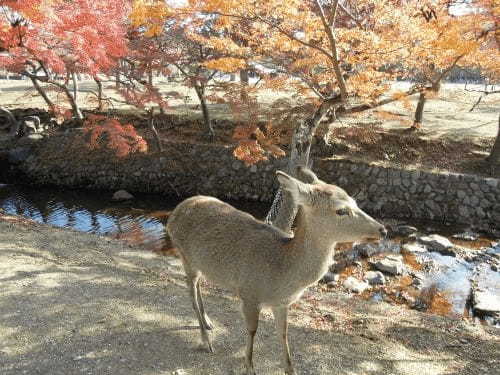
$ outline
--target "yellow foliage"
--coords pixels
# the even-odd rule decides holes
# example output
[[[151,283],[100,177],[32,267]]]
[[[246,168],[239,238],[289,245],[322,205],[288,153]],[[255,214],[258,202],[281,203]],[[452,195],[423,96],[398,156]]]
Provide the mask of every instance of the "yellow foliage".
[[[146,29],[145,35],[151,37],[161,33],[164,20],[171,16],[172,12],[165,2],[157,0],[135,0],[133,4],[132,10],[129,16],[133,26],[137,27],[145,25]]]
[[[396,100],[400,100],[407,96],[407,94],[405,92],[401,91],[397,91],[393,93],[392,93],[391,97]]]
[[[146,37],[169,31],[164,26],[167,21],[173,21],[183,32],[185,37],[206,49],[206,60],[200,63],[206,68],[226,72],[234,72],[246,68],[250,61],[259,71],[259,83],[256,89],[285,92],[295,98],[303,101],[312,97],[318,98],[318,102],[337,94],[345,81],[347,106],[362,103],[376,104],[380,98],[389,95],[410,111],[413,107],[407,94],[401,91],[389,94],[390,87],[396,78],[420,75],[427,86],[442,78],[441,73],[450,71],[454,64],[466,64],[488,69],[498,73],[498,51],[493,51],[496,44],[488,44],[495,38],[484,34],[486,25],[495,24],[494,0],[478,0],[483,12],[458,15],[450,13],[448,0],[425,1],[359,0],[343,4],[355,15],[357,22],[346,16],[345,12],[340,12],[332,28],[324,26],[317,3],[299,0],[190,0],[182,2],[159,0],[135,0],[130,18],[134,26],[143,26]],[[248,89],[226,84],[222,90],[226,93],[217,99],[228,103],[235,119],[246,124],[262,114],[255,102],[238,100],[253,95]],[[247,142],[235,152],[242,157],[249,152],[266,152],[266,142],[254,131],[252,135],[257,144]],[[321,2],[327,18],[332,16],[326,2]],[[428,92],[427,97],[434,93]]]
[[[246,67],[246,61],[243,59],[228,57],[220,58],[210,60],[202,64],[209,69],[217,70],[225,72],[235,72]]]

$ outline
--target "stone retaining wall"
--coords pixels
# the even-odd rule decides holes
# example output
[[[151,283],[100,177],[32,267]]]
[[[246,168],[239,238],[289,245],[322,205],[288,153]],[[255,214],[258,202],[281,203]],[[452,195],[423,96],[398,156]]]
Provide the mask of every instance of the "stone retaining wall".
[[[285,167],[287,160],[283,159],[273,160],[248,167],[233,157],[231,147],[212,145],[197,145],[177,143],[166,144],[167,150],[160,154],[136,155],[119,161],[109,156],[98,155],[85,151],[74,152],[66,149],[65,140],[57,138],[42,142],[44,147],[37,147],[33,154],[18,167],[30,181],[39,184],[55,184],[63,186],[97,189],[123,189],[134,191],[187,195],[202,194],[213,195],[224,198],[271,201],[277,187],[274,171]],[[392,217],[411,220],[434,220],[451,223],[469,224],[474,228],[483,230],[500,229],[500,179],[449,173],[435,173],[394,169],[337,159],[316,159],[313,168],[323,180],[341,186],[356,198],[361,207],[377,217]]]

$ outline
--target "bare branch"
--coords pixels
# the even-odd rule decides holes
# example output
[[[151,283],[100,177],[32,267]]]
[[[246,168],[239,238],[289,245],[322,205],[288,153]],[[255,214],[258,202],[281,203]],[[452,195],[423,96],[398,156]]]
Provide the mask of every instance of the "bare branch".
[[[348,96],[346,84],[344,78],[340,69],[340,62],[339,64],[336,42],[333,30],[333,26],[335,22],[335,17],[338,4],[338,0],[334,0],[333,4],[333,8],[332,27],[328,22],[325,16],[323,8],[319,0],[314,0],[316,4],[319,9],[320,15],[321,20],[323,24],[325,33],[326,33],[329,41],[331,50],[330,59],[332,63],[334,70],[335,75],[339,86],[341,98],[343,102],[347,102],[347,96]]]
[[[174,65],[185,77],[189,77],[189,73],[188,73],[183,69],[181,65],[174,62],[171,64]]]
[[[325,49],[318,45],[312,44],[294,36],[291,32],[287,31],[275,23],[260,16],[244,16],[235,14],[231,14],[219,12],[214,12],[210,14],[213,14],[221,16],[243,19],[246,20],[257,20],[264,23],[269,26],[275,29],[292,40],[293,40],[305,46],[315,49],[319,51],[326,56],[331,59],[332,57],[330,53]]]
[[[444,78],[456,65],[462,57],[464,57],[463,53],[462,55],[457,56],[453,63],[438,76],[436,80],[432,81],[433,84],[440,82],[442,78]]]
[[[38,60],[37,61],[39,64],[39,69],[41,68],[44,72],[47,77],[50,78],[51,78],[51,74],[49,72],[46,68],[44,63],[42,62],[44,61]],[[38,69],[34,71],[36,72],[35,73],[39,70]]]
[[[467,88],[467,84],[466,82],[464,89],[465,91],[470,92],[476,92],[481,93],[481,94],[477,100],[470,109],[469,112],[472,112],[481,102],[484,97],[491,94],[499,94],[500,90],[494,90],[493,87],[494,87],[492,84],[492,90],[488,91],[487,86],[489,85],[485,84],[484,90],[479,90],[469,89]]]
[[[411,96],[425,91],[427,88],[420,86],[416,86],[405,92],[403,95],[396,98],[394,97],[383,99],[379,101],[373,103],[367,104],[363,104],[351,107],[340,107],[336,110],[336,114],[339,115],[355,113],[361,112],[400,100],[403,98]]]
[[[468,89],[466,85],[464,89],[464,90],[468,92],[474,92],[481,93],[485,95],[493,94],[497,94],[500,93],[500,90],[493,90],[493,84],[492,86],[492,90],[487,90],[487,85],[485,85],[485,89],[483,90]]]
[[[351,13],[350,12],[342,3],[338,2],[338,5],[341,10],[350,18],[354,21],[359,28],[364,29],[364,27],[360,21]]]
[[[470,108],[469,112],[471,112],[479,105],[482,100],[482,99],[484,96],[485,95],[480,95],[478,99],[474,105]]]
[[[279,26],[271,22],[260,17],[258,17],[259,20],[264,23],[274,28],[284,35],[293,40],[307,47],[315,49],[319,51],[330,59],[333,57],[327,50],[316,44],[310,43],[300,39],[295,36],[291,33],[285,30]]]

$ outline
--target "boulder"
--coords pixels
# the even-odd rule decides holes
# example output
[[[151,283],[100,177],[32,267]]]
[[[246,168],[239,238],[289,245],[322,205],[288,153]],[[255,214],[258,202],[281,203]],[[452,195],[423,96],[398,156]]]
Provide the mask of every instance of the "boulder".
[[[356,293],[361,293],[370,287],[371,286],[367,283],[362,281],[360,281],[354,277],[350,276],[344,281],[343,286],[350,291]]]
[[[379,271],[369,271],[365,273],[364,278],[370,285],[384,285],[386,281],[384,275]]]
[[[321,283],[325,283],[326,284],[332,282],[337,282],[339,278],[339,275],[332,272],[326,272],[324,276],[320,280]]]
[[[391,228],[389,235],[391,237],[408,237],[416,233],[418,230],[417,228],[412,226],[406,225],[398,225],[396,226]]]
[[[478,239],[478,234],[473,232],[467,231],[464,232],[452,235],[452,239],[453,238],[466,241],[474,241]]]
[[[361,243],[363,244],[358,244],[354,246],[353,250],[354,250],[359,254],[364,257],[368,258],[372,256],[382,252],[382,250],[377,244],[367,243]]]
[[[429,251],[433,251],[438,252],[444,255],[448,255],[455,256],[455,252],[451,249],[455,246],[448,239],[442,236],[435,234],[431,234],[433,235],[423,236],[418,238],[418,241],[423,244],[426,245]]]
[[[500,275],[498,272],[494,271],[484,263],[479,263],[474,270],[474,277],[472,281],[472,305],[474,313],[478,316],[493,324],[500,324]]]
[[[387,257],[387,258],[380,260],[376,262],[370,262],[371,265],[378,270],[391,275],[400,275],[405,273],[406,269],[401,259],[393,257]]]
[[[500,244],[499,244],[494,247],[493,247],[486,249],[485,253],[493,257],[500,259]]]
[[[477,289],[473,291],[473,296],[474,302],[473,306],[476,311],[490,315],[494,314],[500,316],[500,295],[497,294],[490,290],[477,290]]]
[[[408,244],[404,244],[401,249],[403,252],[414,253],[422,253],[427,252],[427,250],[425,246],[420,244],[414,243],[406,243]]]
[[[127,190],[120,190],[118,191],[117,191],[113,194],[112,199],[114,201],[121,201],[130,200],[134,198],[134,196],[126,191]]]

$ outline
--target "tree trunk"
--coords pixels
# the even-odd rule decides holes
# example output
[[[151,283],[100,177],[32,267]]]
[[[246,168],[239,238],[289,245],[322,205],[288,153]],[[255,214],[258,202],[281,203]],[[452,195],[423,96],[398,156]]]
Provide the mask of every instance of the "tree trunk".
[[[118,62],[115,69],[116,69],[115,74],[115,89],[119,89],[120,87],[120,68],[121,70],[123,63],[122,65],[121,61],[118,61]]]
[[[73,72],[72,71],[71,76],[73,87],[73,98],[75,102],[77,102],[78,92],[78,86],[77,77],[75,72]]]
[[[96,82],[98,89],[97,93],[98,105],[97,109],[98,111],[102,111],[103,109],[103,90],[102,83],[98,77],[94,77],[94,81]]]
[[[314,134],[316,129],[320,123],[331,110],[336,107],[335,112],[336,116],[357,113],[372,109],[399,100],[394,98],[387,98],[371,104],[361,104],[350,107],[342,105],[343,101],[341,93],[324,101],[320,105],[312,116],[304,121],[295,129],[292,140],[292,144],[290,157],[288,165],[288,171],[291,175],[297,176],[297,166],[302,166],[309,167],[310,163],[309,160],[310,150]],[[296,210],[290,203],[292,201],[286,196],[282,196],[281,191],[278,191],[265,220],[268,223],[274,225],[284,231],[289,232],[295,218]],[[420,92],[419,88],[415,87],[405,93],[406,96],[410,96]]]
[[[211,139],[215,138],[215,133],[211,123],[210,115],[206,102],[204,94],[204,88],[199,86],[195,86],[195,90],[200,102],[200,104],[202,111],[204,120],[204,124],[207,132],[207,137]]]
[[[333,106],[339,102],[340,97],[336,97],[322,103],[311,117],[300,123],[295,130],[292,139],[292,143],[287,172],[293,176],[297,176],[297,167],[301,166],[308,167],[310,163],[309,159],[312,142],[314,134],[318,126]],[[286,232],[289,232],[293,223],[297,209],[298,208],[291,204],[292,200],[288,192],[284,192],[280,189],[276,195],[266,218],[266,222]]]
[[[423,116],[423,112],[426,100],[426,98],[425,93],[420,93],[417,106],[416,108],[414,122],[412,126],[413,129],[420,129],[422,124]]]
[[[30,77],[30,79],[33,85],[36,90],[41,96],[49,107],[49,111],[53,112],[55,107],[53,103],[44,90],[40,85],[36,78]]]
[[[148,84],[151,86],[153,86],[153,73],[152,69],[148,68]]]
[[[158,151],[161,152],[163,151],[161,141],[159,134],[154,125],[154,110],[152,107],[149,112],[148,124],[149,128],[153,134],[157,145]]]
[[[67,87],[68,86],[62,85],[58,87],[62,88],[66,95],[71,106],[74,115],[77,119],[79,122],[83,123],[83,115],[77,103],[74,99],[71,93]]]
[[[243,69],[239,71],[240,77],[240,81],[243,85],[247,86],[249,83],[249,73],[247,69]]]
[[[244,103],[248,101],[248,95],[245,89],[249,84],[249,76],[247,68],[239,71],[240,77],[241,91],[240,95],[241,99]]]
[[[495,166],[500,166],[500,116],[499,114],[498,127],[498,131],[496,139],[492,149],[489,156],[487,157],[487,161],[491,164]]]

